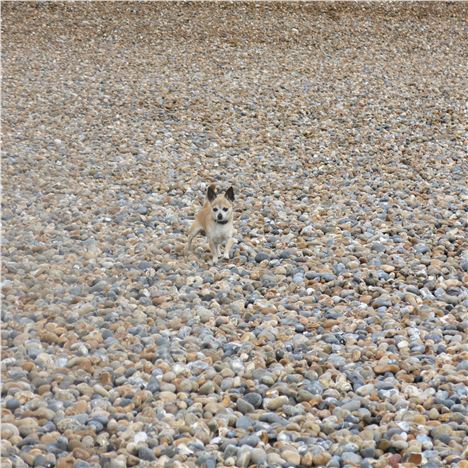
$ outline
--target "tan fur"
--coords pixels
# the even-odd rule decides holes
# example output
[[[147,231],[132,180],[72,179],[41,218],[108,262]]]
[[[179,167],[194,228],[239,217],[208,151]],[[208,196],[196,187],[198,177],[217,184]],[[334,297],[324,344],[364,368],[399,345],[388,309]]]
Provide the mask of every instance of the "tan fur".
[[[215,264],[218,260],[221,244],[226,241],[224,253],[224,258],[229,260],[230,251],[235,240],[232,236],[234,231],[233,224],[233,207],[229,197],[234,198],[232,187],[224,194],[216,195],[216,188],[213,183],[208,189],[204,206],[197,214],[189,232],[186,254],[192,250],[192,240],[199,234],[206,235],[213,256],[212,263]],[[224,222],[226,220],[226,224],[219,224],[216,220]],[[220,213],[223,219],[217,218]]]

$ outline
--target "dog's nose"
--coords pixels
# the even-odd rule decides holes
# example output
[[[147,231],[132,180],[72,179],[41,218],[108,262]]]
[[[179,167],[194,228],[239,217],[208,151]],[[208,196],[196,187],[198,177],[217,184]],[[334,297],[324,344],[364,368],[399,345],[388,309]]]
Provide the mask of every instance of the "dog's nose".
[[[217,216],[220,221],[222,218],[222,214],[220,213],[219,212]]]

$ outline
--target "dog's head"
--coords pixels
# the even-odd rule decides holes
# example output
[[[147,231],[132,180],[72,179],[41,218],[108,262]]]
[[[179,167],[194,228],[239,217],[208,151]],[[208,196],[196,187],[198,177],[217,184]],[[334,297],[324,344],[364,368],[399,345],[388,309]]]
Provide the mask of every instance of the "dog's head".
[[[227,224],[232,218],[232,210],[233,212],[232,203],[234,200],[234,191],[232,186],[223,194],[217,194],[216,189],[214,185],[209,185],[207,193],[207,199],[211,206],[211,214],[214,221],[219,224]]]

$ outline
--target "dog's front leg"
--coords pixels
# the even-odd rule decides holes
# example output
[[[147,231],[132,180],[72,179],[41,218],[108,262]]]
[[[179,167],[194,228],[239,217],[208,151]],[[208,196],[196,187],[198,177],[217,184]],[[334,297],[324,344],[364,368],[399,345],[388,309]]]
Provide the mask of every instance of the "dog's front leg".
[[[233,239],[232,237],[227,240],[224,253],[224,257],[225,259],[229,259],[230,257],[230,251],[234,243],[236,242],[234,238]]]
[[[210,249],[213,255],[212,263],[213,265],[217,263],[218,261],[218,247],[211,239],[209,242]]]

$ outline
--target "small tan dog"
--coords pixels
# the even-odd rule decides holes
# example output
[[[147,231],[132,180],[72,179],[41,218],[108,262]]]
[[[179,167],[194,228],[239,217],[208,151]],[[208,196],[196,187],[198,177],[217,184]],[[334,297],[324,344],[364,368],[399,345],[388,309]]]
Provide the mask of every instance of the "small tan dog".
[[[231,186],[224,194],[217,194],[215,184],[211,184],[208,188],[205,203],[203,207],[197,214],[189,232],[188,244],[186,250],[186,254],[192,250],[192,240],[199,234],[206,235],[213,256],[212,263],[217,263],[221,245],[225,241],[224,259],[229,259],[232,246],[236,241],[232,236],[234,231],[233,224],[233,212],[232,203],[234,200],[234,191]]]

